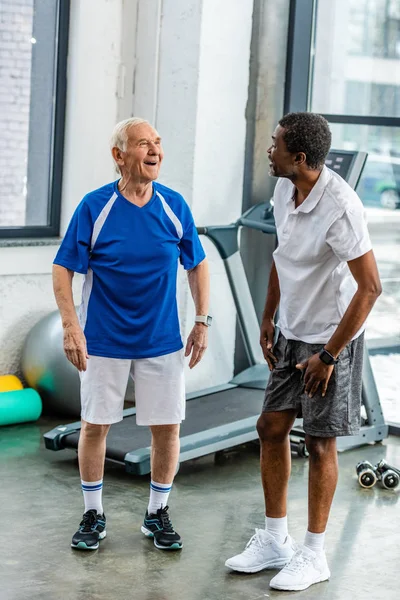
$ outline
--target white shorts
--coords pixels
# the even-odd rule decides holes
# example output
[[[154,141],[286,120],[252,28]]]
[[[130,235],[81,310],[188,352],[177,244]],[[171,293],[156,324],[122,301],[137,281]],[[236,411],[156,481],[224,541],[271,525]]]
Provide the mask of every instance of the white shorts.
[[[137,425],[149,426],[156,425],[179,424],[185,417],[184,350],[179,351],[158,357],[142,359],[119,359],[94,356],[90,356],[87,362],[87,370],[80,373],[81,381],[81,416],[83,420],[95,424],[113,424],[123,419],[123,407],[129,376],[133,378],[135,385],[136,419]]]

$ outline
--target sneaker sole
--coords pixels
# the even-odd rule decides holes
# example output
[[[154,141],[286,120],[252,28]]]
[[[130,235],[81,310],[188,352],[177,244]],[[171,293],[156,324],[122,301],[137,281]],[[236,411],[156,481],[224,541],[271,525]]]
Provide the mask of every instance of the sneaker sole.
[[[71,548],[79,550],[88,551],[93,551],[98,549],[99,547],[99,543],[93,546],[87,546],[85,542],[82,541],[75,545],[71,543]],[[99,540],[105,539],[106,535],[106,530],[105,530],[100,534],[99,535]]]
[[[157,543],[153,533],[145,527],[141,525],[141,531],[145,536],[149,538],[153,538],[154,544],[155,547],[162,550],[178,550],[182,549],[182,543],[175,543],[169,546],[164,546],[160,545]]]
[[[237,572],[250,573],[255,573],[267,569],[280,569],[287,565],[290,560],[290,558],[277,562],[275,560],[274,562],[270,561],[254,567],[235,567],[229,564],[228,565],[228,560],[225,564],[225,566],[232,570]]]
[[[301,591],[306,589],[315,584],[323,582],[329,580],[330,576],[330,572],[326,573],[328,574],[321,575],[321,577],[314,581],[308,584],[296,585],[298,586],[292,585],[293,586],[287,585],[288,586],[282,585],[277,585],[269,583],[271,588],[283,591]]]

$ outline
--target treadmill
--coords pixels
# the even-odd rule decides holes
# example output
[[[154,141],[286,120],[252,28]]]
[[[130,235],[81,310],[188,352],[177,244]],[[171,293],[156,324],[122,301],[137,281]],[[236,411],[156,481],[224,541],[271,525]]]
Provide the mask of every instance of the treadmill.
[[[272,204],[268,202],[252,206],[235,223],[225,226],[198,227],[198,233],[207,236],[215,245],[224,263],[232,293],[249,366],[226,384],[187,394],[186,418],[181,427],[181,445],[179,462],[185,461],[231,448],[258,439],[256,424],[262,407],[269,371],[259,344],[259,326],[238,245],[238,232],[241,227],[259,230],[270,235],[276,235]],[[142,475],[150,473],[151,435],[149,428],[136,426],[136,408],[124,409],[124,420],[111,426],[107,439],[106,460],[122,464],[128,473]],[[371,442],[379,442],[388,436],[388,427],[385,423],[367,351],[364,358],[363,386],[362,399],[366,414],[360,435],[338,438],[338,449],[342,450]],[[367,159],[367,153],[332,150],[327,157],[326,165],[336,171],[355,189]],[[61,425],[44,434],[45,448],[56,451],[66,448],[77,450],[81,423]],[[291,433],[291,448],[301,456],[307,456],[301,419],[297,419]]]

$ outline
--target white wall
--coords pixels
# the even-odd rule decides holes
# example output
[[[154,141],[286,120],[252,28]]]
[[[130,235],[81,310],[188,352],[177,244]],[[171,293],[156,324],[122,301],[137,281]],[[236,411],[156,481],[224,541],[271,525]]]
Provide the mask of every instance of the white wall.
[[[84,194],[112,179],[114,174],[108,148],[109,135],[116,121],[134,114],[152,120],[162,135],[166,154],[160,181],[176,189],[184,195],[191,207],[198,224],[227,223],[237,218],[241,213],[245,134],[245,111],[247,98],[252,10],[252,1],[234,3],[224,0],[130,0],[71,0],[71,10],[65,150],[62,201],[62,234],[73,211]],[[0,248],[0,273],[8,272],[0,281],[0,313],[3,325],[0,331],[0,373],[17,371],[21,345],[26,334],[38,318],[55,307],[51,289],[51,262],[57,247]],[[203,363],[188,375],[188,389],[193,390],[224,382],[232,375],[235,328],[235,313],[223,266],[213,245],[205,240],[204,244],[210,260],[212,291],[210,308],[215,320],[210,332],[210,346]],[[178,291],[182,329],[184,338],[192,327],[194,312],[185,276],[181,271]],[[78,302],[80,282],[76,281],[75,291]]]
[[[227,224],[236,220],[242,212],[243,178],[245,155],[246,122],[245,115],[248,94],[250,50],[253,2],[233,2],[229,0],[204,0],[202,13],[194,163],[192,186],[192,210],[198,225],[217,224]],[[213,326],[210,330],[210,348],[204,359],[188,379],[188,386],[193,389],[221,384],[229,380],[233,374],[236,327],[236,313],[224,267],[213,244],[205,239],[204,243],[210,262],[211,284],[210,311],[214,318]],[[192,304],[189,299],[186,326],[186,332],[190,329],[194,313]]]

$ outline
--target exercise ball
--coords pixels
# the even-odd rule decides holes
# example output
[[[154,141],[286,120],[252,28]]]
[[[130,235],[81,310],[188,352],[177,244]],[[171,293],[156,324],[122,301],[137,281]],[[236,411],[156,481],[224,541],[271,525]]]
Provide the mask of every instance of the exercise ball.
[[[25,378],[30,387],[34,388],[40,395],[46,412],[63,416],[80,418],[80,382],[78,370],[67,360],[63,348],[63,329],[59,312],[55,311],[42,319],[32,328],[27,337],[23,348],[21,361],[22,371]]]
[[[22,390],[23,386],[20,380],[14,375],[4,375],[0,376],[0,393],[3,392],[13,391],[18,390]]]

